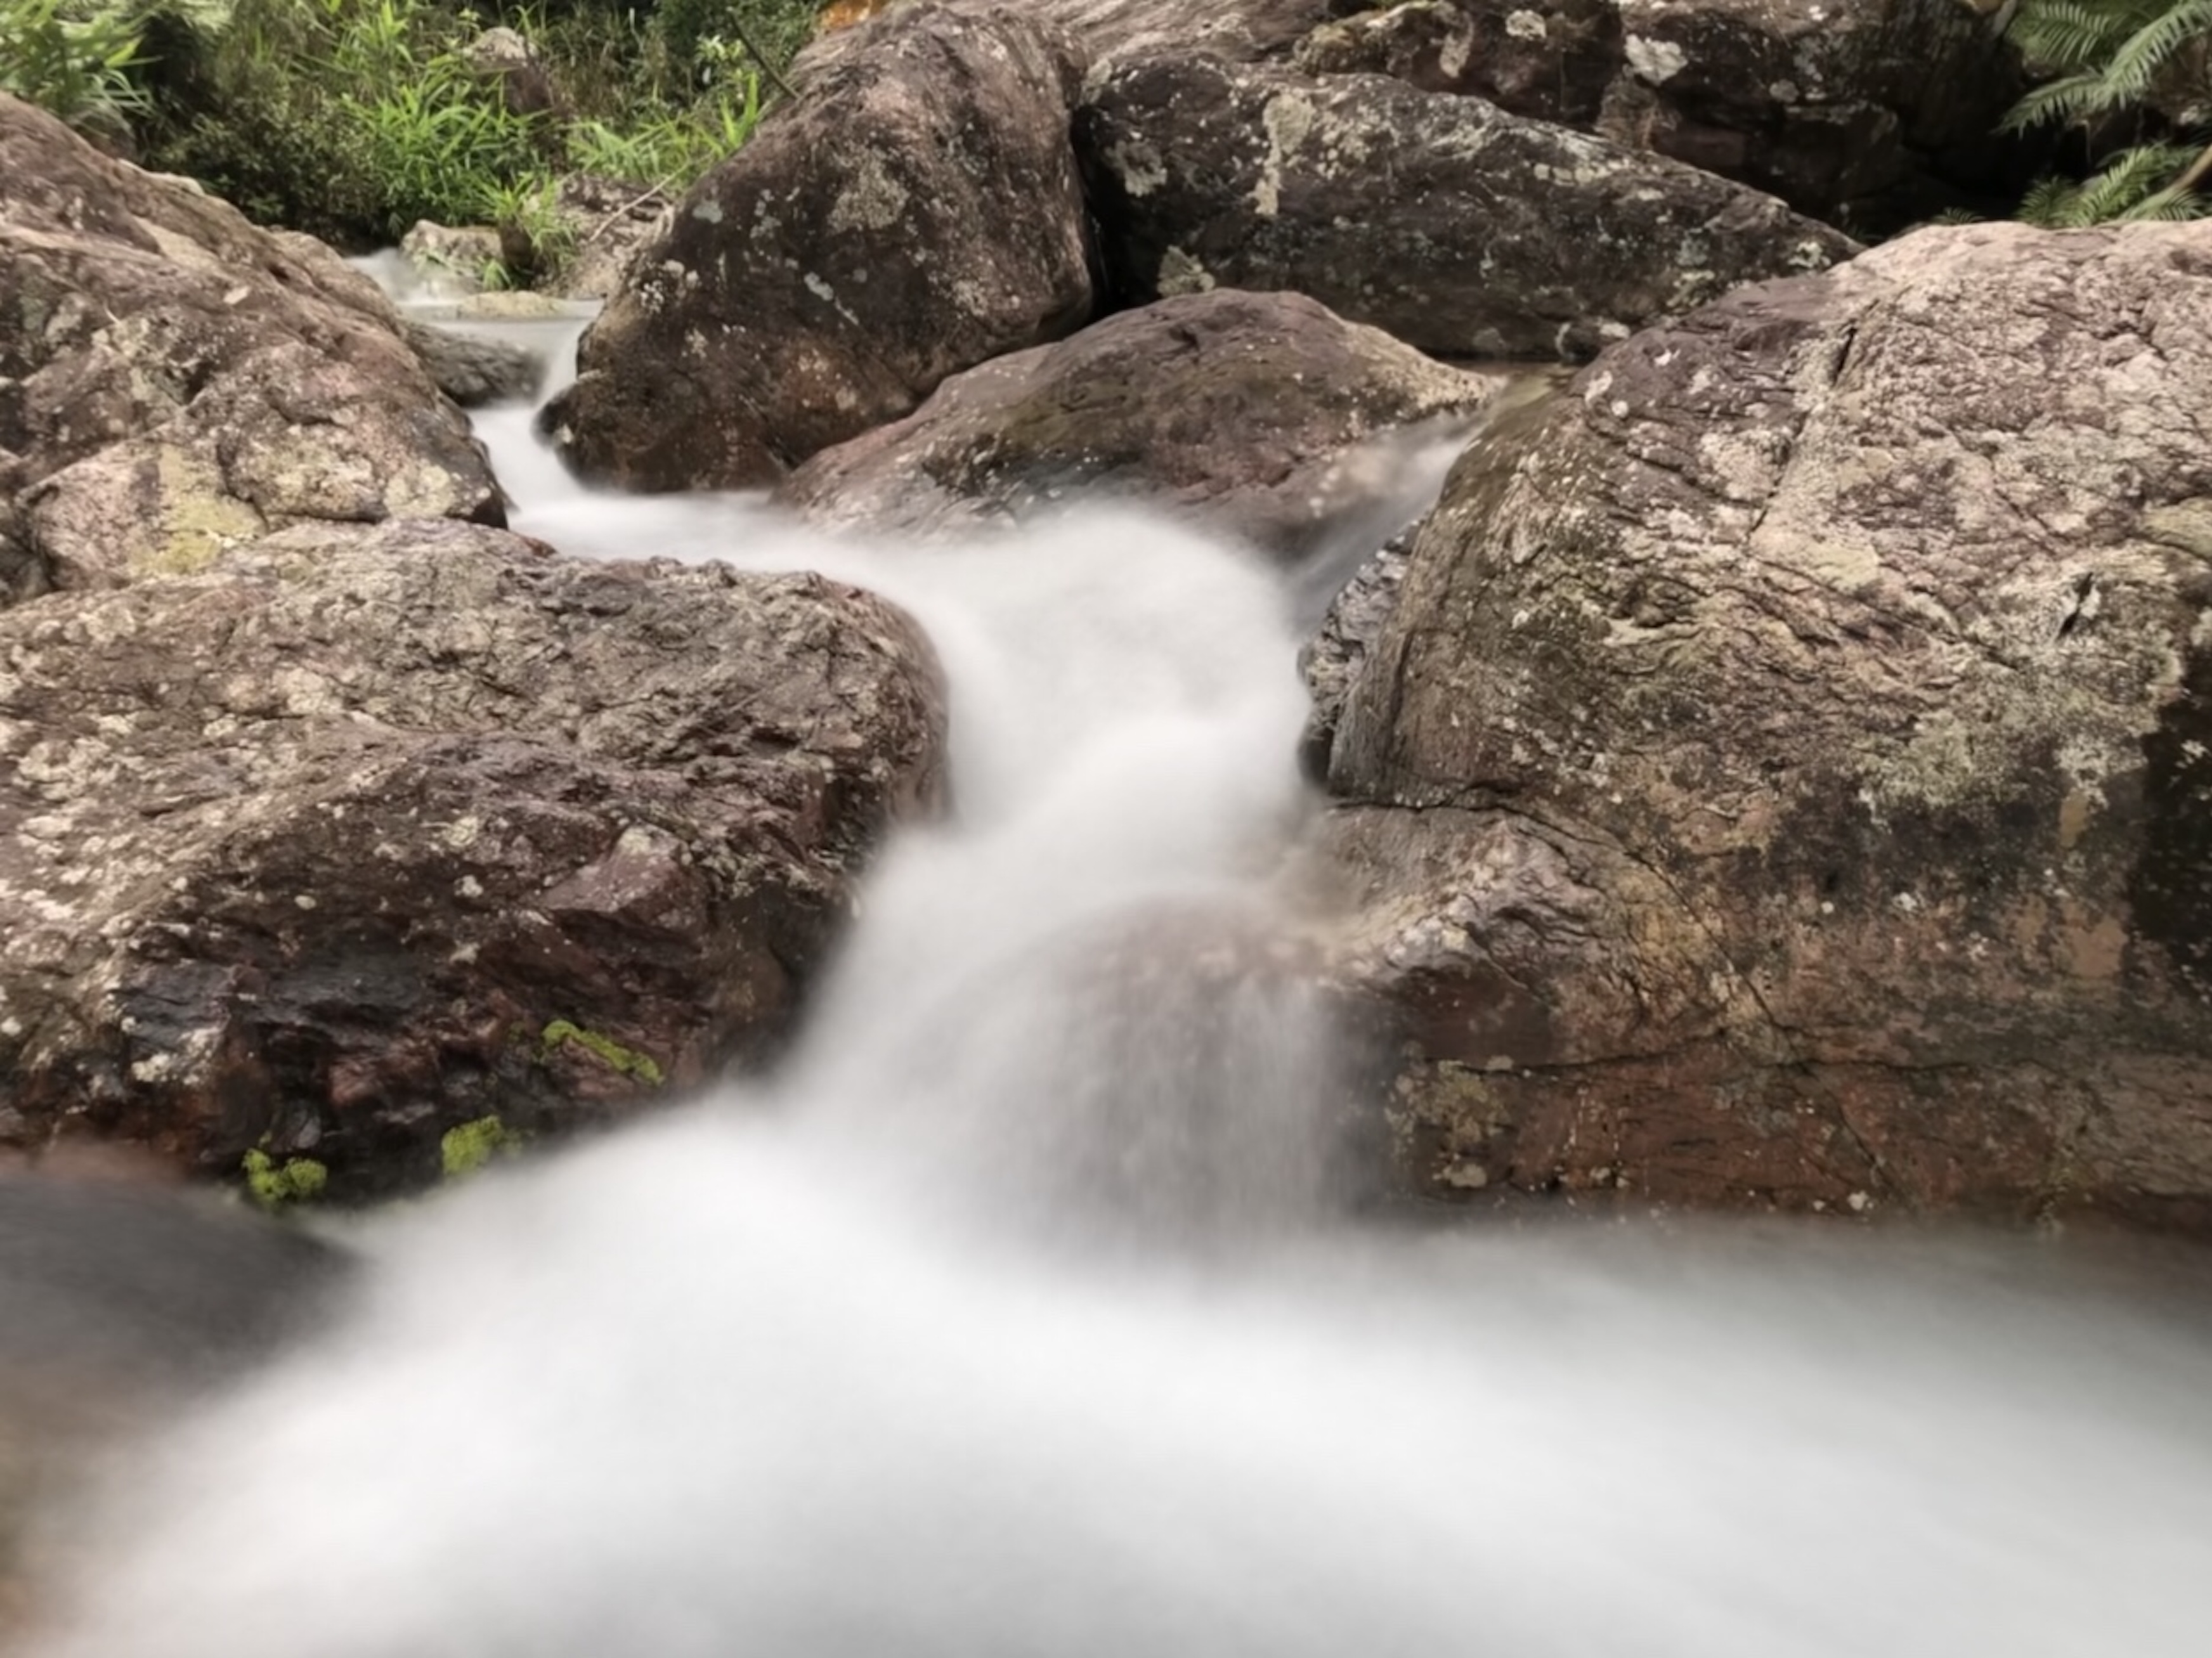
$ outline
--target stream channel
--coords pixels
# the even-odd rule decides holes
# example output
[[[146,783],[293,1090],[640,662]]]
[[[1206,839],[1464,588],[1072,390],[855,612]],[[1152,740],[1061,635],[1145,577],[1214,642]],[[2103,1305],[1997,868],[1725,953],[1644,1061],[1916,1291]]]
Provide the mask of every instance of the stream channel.
[[[1109,513],[945,549],[824,544],[732,498],[624,498],[579,489],[508,408],[479,422],[525,531],[571,554],[820,568],[907,605],[935,641],[952,688],[954,816],[896,839],[798,1047],[772,1078],[349,1227],[366,1264],[347,1318],[185,1418],[83,1522],[79,1610],[40,1658],[988,1658],[1606,1655],[1606,1658],[2197,1658],[2212,1642],[2212,1283],[2197,1254],[2108,1239],[1747,1220],[1492,1219],[1344,1203],[1329,1154],[1339,1057],[1320,1010],[1268,961],[1297,915],[1282,875],[1317,802],[1296,775],[1297,627],[1282,578],[1182,529]]]

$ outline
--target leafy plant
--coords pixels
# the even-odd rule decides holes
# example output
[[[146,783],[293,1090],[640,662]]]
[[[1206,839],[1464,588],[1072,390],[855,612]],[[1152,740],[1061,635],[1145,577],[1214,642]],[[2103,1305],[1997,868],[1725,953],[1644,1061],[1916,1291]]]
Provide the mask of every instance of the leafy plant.
[[[2030,65],[2054,76],[2024,96],[2004,118],[2003,130],[2020,131],[2056,121],[2080,131],[2094,161],[2085,180],[2044,179],[2023,200],[2020,214],[2030,222],[2060,228],[2125,219],[2172,219],[2200,216],[2207,209],[2197,191],[2212,173],[2212,146],[2203,131],[2212,121],[2212,0],[2022,0],[2007,30]],[[2114,150],[2111,137],[2124,131],[2129,140]]]
[[[583,171],[635,181],[662,190],[682,187],[748,141],[763,114],[759,76],[750,71],[738,71],[735,85],[688,108],[661,111],[623,130],[600,120],[582,120],[571,126],[568,137],[569,158]]]
[[[0,7],[0,89],[40,106],[79,131],[109,139],[129,138],[131,116],[149,107],[148,95],[132,77],[132,70],[143,64],[140,28],[123,9],[96,8],[72,15],[60,0],[7,0]]]
[[[556,276],[572,261],[577,250],[574,224],[561,212],[558,180],[543,173],[514,182],[487,181],[482,188],[476,209],[477,215],[499,229],[501,248],[500,257],[488,261],[477,274],[483,287],[493,289],[520,288]]]

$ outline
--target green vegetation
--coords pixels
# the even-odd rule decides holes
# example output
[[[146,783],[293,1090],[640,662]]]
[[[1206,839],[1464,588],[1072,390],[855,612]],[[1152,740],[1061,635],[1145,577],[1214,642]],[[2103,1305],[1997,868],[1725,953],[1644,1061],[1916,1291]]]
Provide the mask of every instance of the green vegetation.
[[[244,1154],[240,1164],[249,1193],[259,1206],[271,1213],[319,1196],[327,1185],[328,1171],[325,1164],[313,1159],[292,1158],[279,1165],[263,1150],[254,1147]]]
[[[2119,220],[2195,218],[2209,210],[2201,190],[2212,170],[2212,0],[2022,0],[2007,31],[2031,66],[2053,76],[2026,95],[2006,117],[2007,131],[2059,123],[2081,141],[2085,177],[2045,179],[2031,190],[2020,208],[2022,220],[2056,228]]]
[[[149,100],[132,73],[144,66],[140,33],[125,13],[102,10],[76,16],[64,10],[63,0],[7,0],[0,7],[0,89],[40,106],[85,135],[108,144],[128,141],[131,117],[149,107]]]
[[[497,1115],[489,1115],[448,1129],[440,1139],[442,1175],[447,1181],[465,1177],[481,1169],[495,1156],[508,1155],[520,1148],[520,1138],[509,1131]]]
[[[0,87],[40,104],[112,149],[134,148],[149,166],[192,176],[256,218],[356,246],[394,240],[418,219],[512,227],[524,276],[549,274],[568,253],[550,228],[556,181],[565,172],[597,172],[650,188],[679,189],[747,140],[782,79],[782,67],[811,33],[821,0],[660,0],[631,7],[601,0],[501,5],[484,15],[454,0],[0,0]],[[489,24],[509,26],[530,43],[531,64],[516,70],[471,60],[471,46]]]
[[[549,1052],[564,1044],[572,1044],[590,1053],[617,1072],[657,1086],[665,1079],[660,1066],[647,1054],[623,1047],[603,1035],[580,1028],[564,1019],[550,1022],[541,1034],[541,1044]]]

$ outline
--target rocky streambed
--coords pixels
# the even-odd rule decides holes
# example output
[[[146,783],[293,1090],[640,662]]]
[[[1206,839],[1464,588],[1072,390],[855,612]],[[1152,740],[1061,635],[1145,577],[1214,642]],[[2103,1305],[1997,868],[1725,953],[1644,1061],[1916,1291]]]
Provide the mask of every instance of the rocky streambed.
[[[2191,223],[2051,234],[1994,223],[1860,240],[2008,182],[2032,160],[1981,139],[2021,70],[1955,6],[1844,3],[1819,31],[1764,0],[1414,1],[1334,19],[1317,3],[955,0],[901,8],[813,47],[757,140],[647,225],[528,434],[532,353],[431,325],[325,248],[93,151],[44,115],[0,98],[0,1292],[87,1313],[82,1339],[27,1311],[1,1365],[0,1508],[45,1515],[52,1480],[262,1352],[293,1309],[337,1307],[322,1248],[147,1183],[153,1169],[279,1209],[386,1200],[738,1084],[752,1117],[809,1124],[793,1160],[693,1127],[427,1228],[386,1218],[348,1239],[397,1309],[361,1358],[247,1399],[315,1458],[301,1402],[325,1383],[395,1435],[442,1418],[391,1372],[419,1345],[465,1399],[562,1351],[447,1339],[441,1250],[486,1263],[471,1292],[650,1348],[694,1313],[635,1287],[873,1225],[833,1199],[778,1207],[783,1177],[905,1201],[916,1185],[1043,1249],[1213,1257],[1413,1199],[1633,1215],[1709,1209],[2204,1230],[2212,1215],[2205,622],[2212,234]],[[840,1273],[745,1270],[711,1284],[801,1357],[762,1382],[766,1428],[816,1447],[837,1431],[793,1376],[903,1369],[1024,1412],[1049,1396],[1124,1423],[1113,1392],[976,1383],[950,1338],[858,1353],[807,1312]],[[143,1652],[209,1470],[245,1430],[222,1414],[171,1471],[99,1654]],[[1419,1351],[1455,1315],[1432,1284],[1379,1341],[1433,1426],[1487,1361]],[[1265,1314],[1302,1267],[1239,1279],[1237,1328],[1291,1355],[1360,1344],[1359,1288],[1288,1332]],[[952,1326],[987,1349],[1034,1305],[985,1261],[927,1245]],[[492,1443],[611,1431],[594,1405],[644,1385],[617,1368]],[[2144,1325],[2143,1376],[2195,1377],[2188,1287]],[[251,1479],[222,1538],[313,1537],[276,1482]],[[1228,1557],[1301,1580],[1352,1544],[1309,1531]],[[796,1230],[727,1237],[686,1158]],[[847,1261],[869,1319],[913,1291],[882,1239]],[[1319,1479],[1317,1500],[1351,1505],[1401,1448],[1383,1435]],[[1699,1280],[1682,1376],[1746,1350],[1704,1312],[1729,1272]],[[684,1393],[644,1458],[681,1466],[709,1419]],[[1336,1421],[1389,1379],[1353,1367],[1305,1402]],[[1647,1297],[1611,1270],[1538,1273],[1558,1297]],[[1869,1314],[1896,1349],[1962,1290]],[[2142,1549],[2190,1535],[2187,1498],[2160,1485]],[[52,1183],[118,1147],[144,1160],[121,1186]],[[2155,1652],[2192,1610],[2153,1596],[2130,1651]],[[2180,1468],[2203,1425],[2137,1397]],[[1014,1466],[1106,1457],[1024,1428]],[[1016,1480],[984,1501],[988,1537],[1024,1535]],[[1416,1503],[1423,1548],[1492,1547]],[[1126,1329],[1136,1353],[1189,1351],[1174,1317]],[[1928,1502],[1859,1427],[1888,1503]],[[230,1557],[191,1630],[234,1627]],[[386,1634],[405,1646],[441,1616],[401,1596]],[[514,1228],[548,1248],[587,1292],[563,1300]],[[927,1424],[889,1410],[880,1455],[903,1459]],[[1232,1444],[1235,1412],[1199,1401],[1187,1427]],[[830,1505],[823,1547],[852,1549],[860,1509]],[[414,1523],[404,1492],[358,1505],[390,1531]],[[684,1363],[734,1364],[713,1315]],[[1120,1320],[1120,1291],[1086,1279],[1074,1303]],[[635,1641],[605,1606],[560,1625]],[[477,1535],[466,1503],[410,1536]],[[1764,1417],[1753,1448],[1812,1455]],[[1711,1549],[1800,1523],[1789,1505]],[[1431,1282],[1395,1256],[1370,1282]],[[1237,1478],[1282,1460],[1262,1433]]]

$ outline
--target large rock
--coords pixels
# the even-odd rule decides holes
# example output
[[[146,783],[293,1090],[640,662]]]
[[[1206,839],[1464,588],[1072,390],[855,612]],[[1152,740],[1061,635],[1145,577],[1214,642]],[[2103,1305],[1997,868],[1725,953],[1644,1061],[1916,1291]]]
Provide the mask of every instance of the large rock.
[[[11,325],[0,331],[0,501],[13,501],[13,528],[0,551],[1,598],[199,568],[227,548],[300,520],[447,517],[501,522],[500,493],[460,412],[440,395],[377,301],[334,256],[310,257],[183,181],[155,176],[98,154],[42,112],[0,94],[0,308]]]
[[[1823,276],[1756,287],[1606,353],[1562,398],[1504,419],[1469,449],[1415,551],[1397,608],[1350,695],[1330,760],[1339,853],[1367,908],[1351,976],[1399,1011],[1412,1043],[1395,1108],[1423,1178],[1468,1187],[1628,1186],[1660,1197],[1813,1205],[1989,1205],[2017,1213],[2080,1205],[2212,1224],[2212,228],[2192,224],[2052,234],[2012,226],[1922,233]]]
[[[649,489],[766,485],[817,451],[910,411],[945,377],[992,357],[1061,337],[1089,319],[1092,305],[1080,187],[1066,134],[1083,66],[1076,46],[1012,1],[900,9],[835,38],[840,50],[806,76],[805,95],[780,106],[745,147],[685,197],[659,240],[646,246],[580,347],[579,380],[548,411],[547,427],[569,464],[587,476]]]
[[[1220,286],[1300,291],[1427,351],[1457,355],[1582,358],[1649,321],[1687,310],[1745,281],[1823,267],[1855,251],[1837,232],[1793,215],[1772,198],[1692,168],[1501,111],[1480,100],[1430,94],[1383,76],[1308,78],[1291,70],[1164,56],[1126,62],[1094,84],[1075,129],[1116,295],[1136,301]]]
[[[1235,61],[1287,57],[1294,46],[1328,16],[1333,0],[1212,0],[1196,6],[1185,0],[1027,0],[1024,9],[1030,16],[1071,33],[1096,62],[1116,56],[1194,51]],[[888,9],[894,0],[836,0],[822,15],[824,36],[799,58],[793,72],[799,79],[842,54],[847,45],[837,33]],[[918,0],[921,3],[969,5],[979,0]]]
[[[1075,33],[1096,59],[1173,52],[1198,52],[1233,62],[1286,57],[1296,43],[1328,15],[1328,0],[1215,0],[1196,6],[1185,0],[1042,0],[1036,8]]]
[[[712,568],[574,563],[499,530],[425,524],[290,529],[193,576],[48,598],[0,621],[0,1138],[34,1142],[75,1129],[146,1143],[192,1167],[233,1173],[247,1151],[322,1163],[334,1194],[434,1177],[444,1131],[493,1115],[516,1133],[586,1120],[668,1087],[695,1084],[775,1042],[850,902],[849,878],[888,820],[935,799],[942,716],[933,658],[913,627],[883,602],[813,576],[757,577]]]
[[[1218,291],[1169,300],[1105,319],[1066,341],[1000,359],[949,380],[916,415],[818,455],[787,481],[779,498],[815,521],[872,531],[931,532],[982,521],[1018,519],[1082,496],[1116,495],[1168,507],[1286,558],[1309,552],[1328,529],[1391,491],[1389,453],[1353,453],[1377,434],[1416,422],[1472,414],[1496,393],[1499,380],[1440,366],[1372,328],[1347,324],[1302,295]]]
[[[2022,148],[1995,135],[1997,119],[2023,89],[2017,56],[1985,20],[1957,0],[1837,0],[1822,7],[1782,0],[1413,0],[1319,28],[1299,45],[1299,62],[1316,72],[1381,71],[1429,89],[1479,95],[1518,113],[1595,131],[1773,192],[1799,210],[1866,234],[1889,230],[1961,200],[2018,190]]]

